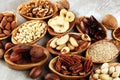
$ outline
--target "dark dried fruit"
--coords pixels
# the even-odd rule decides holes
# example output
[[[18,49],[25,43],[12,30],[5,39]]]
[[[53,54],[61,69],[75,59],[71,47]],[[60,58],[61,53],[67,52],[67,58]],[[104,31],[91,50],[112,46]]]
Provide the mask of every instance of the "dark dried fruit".
[[[12,52],[10,56],[10,61],[15,62],[19,61],[22,57],[22,55],[21,54],[17,54],[13,52]]]
[[[49,73],[44,76],[44,80],[60,80],[60,77],[57,75],[53,73]]]

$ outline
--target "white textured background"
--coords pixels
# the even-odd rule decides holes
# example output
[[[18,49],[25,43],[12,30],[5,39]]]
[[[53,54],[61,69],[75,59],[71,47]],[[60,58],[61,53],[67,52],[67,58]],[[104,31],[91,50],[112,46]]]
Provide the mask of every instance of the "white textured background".
[[[102,17],[106,14],[109,14],[107,13],[114,15],[117,19],[120,26],[120,0],[68,0],[70,4],[70,10],[74,12],[78,17],[80,16],[84,16],[82,15],[87,16],[94,15],[97,19],[97,20],[101,21]],[[30,78],[28,76],[28,71],[18,71],[11,69],[7,66],[3,60],[0,60],[0,80],[34,80]],[[24,22],[25,22],[25,19],[18,14],[17,13],[17,6],[23,2],[28,0],[0,0],[0,12],[7,11],[12,11],[16,13],[18,19],[18,23],[19,25]],[[108,35],[109,35],[108,38],[111,38],[111,34],[109,30]],[[45,43],[43,38],[40,43],[40,44]],[[38,78],[40,79],[36,79],[38,80],[42,80],[42,78]],[[41,75],[43,76],[45,72]],[[56,0],[52,0],[53,2]]]

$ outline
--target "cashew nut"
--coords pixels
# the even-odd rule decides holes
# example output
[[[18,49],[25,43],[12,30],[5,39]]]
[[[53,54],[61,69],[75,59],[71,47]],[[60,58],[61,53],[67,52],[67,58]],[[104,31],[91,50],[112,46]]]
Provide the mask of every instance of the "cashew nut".
[[[51,41],[50,45],[52,48],[56,48],[57,45],[56,42],[58,39],[59,38],[55,38]]]
[[[70,51],[69,47],[63,47],[61,50],[62,55],[63,54],[71,52]]]
[[[65,44],[61,45],[60,45],[56,47],[56,50],[60,50],[67,45]]]
[[[81,38],[83,39],[81,40],[87,41],[91,41],[91,38],[86,34],[82,34]]]

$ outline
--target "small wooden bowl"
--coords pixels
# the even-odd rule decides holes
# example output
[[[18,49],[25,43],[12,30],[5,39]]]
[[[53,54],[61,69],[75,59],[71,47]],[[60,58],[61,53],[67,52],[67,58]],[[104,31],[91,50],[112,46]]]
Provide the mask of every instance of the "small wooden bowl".
[[[18,23],[17,18],[15,13],[11,11],[7,11],[5,12],[1,12],[4,14],[10,13],[14,15],[15,19],[14,21],[16,21],[16,27]],[[8,36],[2,37],[0,37],[0,40],[3,40],[9,37],[10,35],[11,37],[12,30],[11,32]]]
[[[90,58],[94,63],[102,63],[109,62],[116,58],[119,54],[119,50],[116,45],[109,40],[105,39],[103,40],[101,40],[96,42],[89,46],[89,47],[86,52],[86,58]],[[114,53],[111,53],[111,55],[108,51],[112,50],[112,52],[114,48]],[[99,51],[99,52],[96,53],[96,50],[98,47]],[[90,51],[92,54],[90,56]],[[111,50],[110,48],[111,46],[112,48]],[[105,45],[107,47],[104,47]],[[95,53],[92,53],[93,51]],[[103,52],[106,51],[108,52]],[[105,50],[106,48],[107,50]],[[110,50],[108,50],[109,48]],[[108,56],[108,60],[107,58]],[[95,46],[97,47],[94,47]],[[104,51],[103,49],[104,48]],[[95,54],[97,55],[94,55]]]
[[[41,37],[37,38],[34,40],[30,42],[25,43],[28,44],[33,44],[40,40],[42,38],[43,38],[47,31],[48,26],[47,25],[45,21],[39,20],[30,20],[32,21],[28,21],[22,24],[15,29],[13,30],[11,39],[14,44],[20,44],[22,42],[17,42],[19,41],[15,40],[14,36],[15,37],[20,27],[21,29],[22,25],[23,27],[25,23],[26,24],[38,21],[41,23],[44,23],[46,25],[44,29],[44,32],[39,36]],[[30,27],[31,27],[31,26],[30,25]]]
[[[66,32],[60,33],[55,32],[49,25],[48,30],[48,31],[50,35],[55,36],[66,34],[70,32],[73,28],[75,24],[75,20],[69,23],[69,28]]]
[[[120,27],[119,27],[115,29],[112,34],[115,39],[119,41],[120,41]]]
[[[51,71],[59,76],[64,80],[80,80],[84,78],[85,78],[92,73],[94,66],[92,66],[92,68],[89,72],[84,75],[78,76],[71,76],[62,74],[56,71],[54,66],[58,58],[58,56],[54,58],[50,61],[49,66],[49,67]],[[86,58],[81,56],[80,56],[82,60],[86,60]],[[75,55],[74,54],[74,56],[75,56]],[[77,56],[78,56],[78,55],[77,54]]]
[[[78,18],[76,18],[76,27],[79,32],[84,33],[79,26],[80,26],[80,22],[85,18],[90,18],[86,16],[82,16]],[[101,27],[105,33],[105,37],[102,39],[106,39],[107,37],[107,30],[105,26],[101,23],[98,24],[102,26]],[[103,34],[102,33],[102,35],[103,35]],[[92,38],[91,37],[91,39],[92,39]]]
[[[50,53],[56,55],[62,54],[61,53],[59,50],[56,50],[50,46],[50,44],[55,38],[59,38],[65,35],[67,34],[65,34],[61,35],[59,35],[54,37],[48,41],[46,46]],[[68,55],[72,55],[79,54],[83,52],[90,46],[91,42],[89,41],[88,40],[88,45],[85,46],[84,49],[81,49],[81,48],[77,50],[71,51],[68,53],[65,54]],[[75,35],[72,37],[76,37],[80,39],[76,42],[80,42],[78,41],[82,40],[81,37],[83,33],[78,33],[70,32],[72,33],[68,33],[69,36]],[[84,44],[83,43],[83,45],[84,45]]]
[[[17,64],[11,61],[10,60],[9,56],[10,58],[10,51],[15,47],[13,47],[9,49],[5,52],[4,57],[5,61],[10,68],[17,70],[26,70],[32,68],[32,67],[41,66],[49,59],[49,53],[47,49],[41,46],[35,45],[31,45],[33,46],[37,46],[43,49],[46,56],[46,58],[36,63],[20,64]]]
[[[38,17],[40,18],[34,17],[30,17],[26,15],[22,14],[20,10],[23,8],[27,5],[31,3],[32,2],[37,3],[35,2],[39,0],[30,0],[27,2],[25,2],[18,6],[17,10],[19,14],[28,20],[42,20],[47,19],[53,16],[55,15],[53,14],[56,14],[58,10],[57,6],[53,3],[49,1],[48,1],[51,6],[52,6],[53,10],[54,10],[52,14],[44,17]]]
[[[109,68],[111,66],[115,66],[119,65],[120,67],[120,63],[114,62],[113,63],[109,63]],[[93,73],[90,75],[89,80],[94,80],[92,76],[93,76],[94,72],[93,70]],[[95,69],[95,70],[100,68],[101,66]]]

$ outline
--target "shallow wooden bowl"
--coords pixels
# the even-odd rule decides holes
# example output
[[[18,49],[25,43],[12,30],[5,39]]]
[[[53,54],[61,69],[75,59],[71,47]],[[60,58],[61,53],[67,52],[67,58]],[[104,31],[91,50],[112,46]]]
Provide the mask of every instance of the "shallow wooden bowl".
[[[60,51],[55,49],[50,46],[50,44],[55,38],[59,38],[65,35],[64,33],[63,35],[59,35],[54,37],[48,41],[46,46],[50,53],[56,55],[58,55],[62,53]],[[67,55],[72,55],[79,54],[83,52],[90,46],[91,42],[90,41],[86,41],[89,43],[84,47],[84,49],[79,48],[79,49],[71,51],[68,53],[65,54]],[[82,40],[81,37],[83,33],[76,33],[72,32],[67,34],[70,36],[75,35],[72,37],[76,37],[79,38],[77,42],[81,41]],[[83,43],[83,45],[84,45],[84,44]],[[79,46],[78,45],[78,47],[79,47]]]
[[[89,48],[87,49],[87,51],[86,51],[86,58],[90,58],[94,63],[105,63],[105,62],[109,62],[113,60],[119,55],[119,50],[116,45],[113,43],[110,40],[106,39],[98,41],[90,45]],[[94,46],[96,46],[97,45],[98,46],[98,45],[101,45],[101,47],[104,47],[104,45],[101,45],[101,44],[103,44],[103,43],[105,44],[105,43],[110,43],[110,44],[113,44],[112,46],[113,48],[112,48],[112,52],[114,48],[114,53],[112,54],[106,52],[106,53],[104,52],[105,51],[105,47],[104,50],[100,50],[100,47],[98,47],[99,51],[98,53],[95,53],[95,54],[97,54],[96,56],[94,55],[94,53],[92,53],[91,56],[90,53],[89,54],[90,50],[93,50],[92,52],[94,51],[95,52],[95,50],[93,50],[95,48]],[[107,59],[108,55],[111,55],[111,57],[109,56],[110,59]],[[109,45],[107,44],[108,46],[107,48],[110,48]],[[101,54],[102,53],[102,51],[106,54]],[[99,52],[101,52],[99,55]],[[94,57],[96,57],[95,59]],[[107,60],[105,60],[106,58]],[[115,54],[113,55],[113,54]],[[93,56],[95,56],[93,57]],[[111,45],[110,45],[111,46]],[[114,45],[114,46],[113,45]],[[94,48],[93,47],[94,47]],[[92,48],[92,49],[91,49]],[[106,53],[107,53],[107,54]],[[101,56],[101,57],[100,56]],[[99,58],[100,57],[100,58]]]
[[[79,32],[84,33],[80,27],[80,23],[83,19],[84,18],[90,18],[86,16],[82,16],[78,18],[76,18],[76,27]],[[105,33],[105,37],[102,39],[106,39],[107,37],[107,30],[105,26],[101,23],[98,24],[102,26],[101,27]],[[89,34],[88,33],[88,35],[89,35]],[[103,35],[103,34],[102,33],[102,35]],[[91,39],[92,39],[92,38],[91,37]]]
[[[1,12],[4,14],[8,13],[12,13],[15,17],[16,25],[16,27],[18,23],[17,18],[15,13],[11,11],[7,11],[5,12]],[[10,35],[11,37],[12,32],[11,30],[11,33],[8,35],[4,37],[0,37],[0,40],[3,40],[9,37]]]
[[[35,2],[39,0],[30,0],[27,2],[25,2],[19,5],[17,9],[18,13],[22,16],[28,20],[42,20],[47,19],[53,16],[55,15],[53,14],[56,14],[58,10],[57,6],[53,3],[49,1],[49,4],[53,7],[53,11],[54,10],[52,14],[44,17],[38,17],[40,18],[34,17],[30,17],[26,15],[22,14],[20,10],[26,6],[27,5],[31,3],[32,2],[36,3]]]
[[[49,66],[49,67],[51,71],[59,76],[64,80],[80,80],[84,78],[85,78],[92,73],[94,67],[93,65],[90,71],[84,75],[79,76],[75,76],[65,75],[56,71],[54,66],[58,58],[58,56],[54,58],[50,61]],[[80,56],[83,61],[87,59],[86,58],[81,56]]]
[[[22,42],[17,42],[19,41],[15,40],[14,36],[15,37],[20,27],[21,28],[23,26],[25,25],[23,24],[35,22],[38,21],[41,23],[44,23],[46,25],[44,29],[44,32],[39,36],[41,37],[37,38],[34,40],[30,42],[25,43],[28,44],[33,44],[40,40],[40,39],[44,37],[47,31],[48,26],[47,25],[45,21],[39,20],[32,20],[28,21],[22,24],[15,29],[13,30],[11,39],[14,44],[18,44]],[[31,26],[30,25],[30,27],[31,27]]]
[[[66,34],[70,32],[73,28],[75,24],[75,20],[69,23],[69,28],[66,32],[60,33],[55,32],[49,25],[48,30],[48,31],[50,35],[55,36]]]
[[[46,58],[36,63],[20,64],[17,64],[9,60],[11,59],[8,57],[10,57],[10,53],[11,51],[14,47],[11,48],[5,52],[4,57],[5,61],[10,68],[17,70],[24,70],[31,69],[33,67],[40,66],[44,65],[44,64],[49,58],[49,53],[47,49],[41,46],[35,45],[31,45],[33,46],[37,46],[43,49],[46,56]]]

